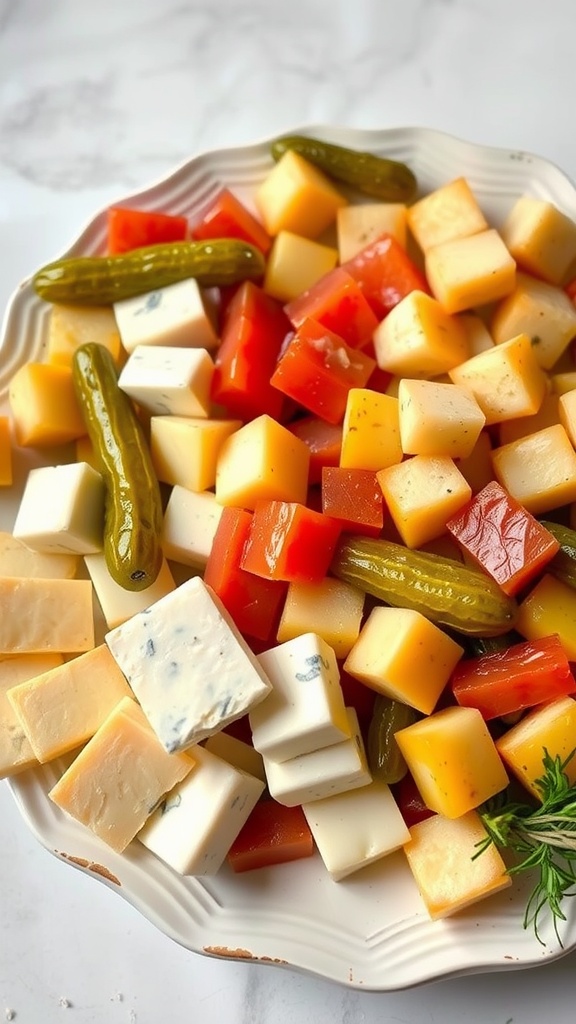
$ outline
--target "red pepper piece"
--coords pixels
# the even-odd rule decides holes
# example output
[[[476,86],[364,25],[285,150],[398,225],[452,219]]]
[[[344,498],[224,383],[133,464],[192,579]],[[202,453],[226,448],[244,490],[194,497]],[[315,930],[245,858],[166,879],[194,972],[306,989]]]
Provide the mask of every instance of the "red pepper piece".
[[[227,856],[228,863],[234,872],[238,873],[287,862],[311,856],[314,851],[313,837],[301,807],[286,807],[270,799],[258,803],[232,845]]]
[[[188,233],[188,222],[186,217],[153,212],[129,209],[122,207],[113,207],[108,210],[107,219],[108,236],[107,245],[109,254],[120,254],[140,247],[169,242],[186,240]]]
[[[334,520],[299,503],[275,500],[271,501],[262,500],[257,503],[241,563],[247,571],[270,580],[282,580],[298,582],[314,582],[322,580],[327,573],[340,532],[340,525]]]
[[[306,416],[287,425],[288,429],[303,441],[310,448],[309,484],[321,483],[323,466],[339,466],[342,437],[342,426],[338,424],[332,424],[316,416]]]
[[[337,267],[322,277],[310,288],[285,306],[285,311],[294,326],[298,327],[307,319],[313,319],[341,337],[348,345],[354,348],[361,347],[370,340],[379,322],[366,299],[358,282],[342,267]]]
[[[386,233],[367,246],[342,266],[358,283],[366,299],[379,321],[385,318],[388,312],[412,291],[417,290],[431,294],[424,274],[417,268],[400,244],[390,235]]]
[[[379,535],[383,527],[383,495],[375,473],[369,470],[343,468],[339,467],[325,467],[322,472],[322,511],[327,515],[339,521],[343,531],[354,532],[364,535],[375,537]]]
[[[508,596],[513,596],[534,578],[558,551],[559,543],[545,527],[540,523],[496,481],[491,481],[454,517],[446,525],[448,530],[464,550],[470,554],[480,567],[494,579]]]
[[[236,238],[252,244],[259,248],[265,255],[271,247],[271,239],[262,225],[229,189],[223,189],[200,222],[191,229],[191,237],[198,240],[221,238]]]
[[[411,774],[407,773],[401,781],[392,787],[395,798],[402,815],[407,826],[409,828],[421,821],[432,816],[433,812],[426,806]]]
[[[486,720],[515,712],[573,693],[576,689],[576,681],[572,674],[569,662],[558,635],[554,635],[513,645],[505,650],[462,661],[453,672],[451,683],[454,696],[460,705],[477,708]]]

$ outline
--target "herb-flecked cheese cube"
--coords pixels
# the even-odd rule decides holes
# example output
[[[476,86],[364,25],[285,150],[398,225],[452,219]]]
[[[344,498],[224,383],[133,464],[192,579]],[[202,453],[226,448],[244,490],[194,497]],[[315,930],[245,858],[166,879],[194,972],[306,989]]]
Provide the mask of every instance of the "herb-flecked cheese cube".
[[[131,354],[137,346],[147,345],[206,349],[211,350],[217,346],[218,339],[207,304],[197,282],[190,278],[133,298],[129,298],[116,302],[113,307],[116,321],[124,349]]]
[[[560,757],[565,766],[564,770],[571,784],[576,783],[576,758],[570,756],[576,748],[576,702],[571,696],[565,696],[529,710],[525,716],[495,742],[500,755],[508,768],[537,800],[542,801],[542,791],[535,783],[544,775],[543,756],[545,749],[551,758]]]

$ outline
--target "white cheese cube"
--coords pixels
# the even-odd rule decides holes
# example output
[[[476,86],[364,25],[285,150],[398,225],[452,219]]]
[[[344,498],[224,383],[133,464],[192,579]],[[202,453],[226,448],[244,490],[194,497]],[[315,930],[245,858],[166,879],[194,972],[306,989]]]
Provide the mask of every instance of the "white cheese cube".
[[[167,561],[163,561],[158,576],[151,586],[139,592],[128,591],[117,583],[110,574],[103,553],[87,555],[84,560],[89,574],[108,629],[114,629],[136,614],[143,611],[177,588]]]
[[[183,750],[199,742],[248,712],[270,692],[270,684],[262,668],[217,597],[199,576],[189,580],[147,610],[138,614],[108,634],[106,640],[162,744],[168,752]]]
[[[250,716],[254,747],[262,754],[275,761],[284,761],[342,741],[349,736],[349,727],[340,682],[339,669],[333,649],[317,634],[306,633],[260,654],[258,659],[274,688],[265,703],[256,707]]]
[[[218,504],[213,493],[208,491],[196,493],[176,484],[172,490],[165,511],[162,532],[162,547],[166,558],[197,569],[203,569],[206,565],[224,507]]]
[[[207,351],[203,348],[186,348],[148,345],[140,345],[130,355],[120,375],[118,382],[120,388],[132,399],[150,413],[158,415],[177,415],[195,417],[207,417],[210,407],[210,390],[214,365]]]
[[[105,488],[101,475],[85,462],[69,464],[36,468],[29,472],[14,526],[14,536],[36,551],[49,554],[89,554],[102,550]]]
[[[383,782],[375,781],[355,793],[345,793],[303,805],[303,810],[324,864],[333,879],[338,881],[373,862],[397,850],[410,840],[410,835],[389,787]]]
[[[265,783],[266,777],[262,755],[251,746],[234,736],[221,731],[208,738],[204,748],[234,767],[259,779]]]
[[[270,794],[277,802],[286,806],[294,806],[332,796],[368,785],[372,781],[368,767],[356,713],[353,708],[346,708],[350,735],[342,742],[310,752],[280,763],[272,761],[265,756],[264,763]]]
[[[198,284],[194,279],[188,279],[142,295],[116,302],[113,307],[117,325],[124,348],[131,354],[138,345],[172,346],[176,347],[214,349],[219,341]]]
[[[263,782],[239,770],[201,746],[195,746],[189,752],[196,763],[189,775],[168,794],[137,836],[143,845],[179,873],[185,875],[204,875],[215,874],[221,866],[232,844],[246,821],[264,789]]]

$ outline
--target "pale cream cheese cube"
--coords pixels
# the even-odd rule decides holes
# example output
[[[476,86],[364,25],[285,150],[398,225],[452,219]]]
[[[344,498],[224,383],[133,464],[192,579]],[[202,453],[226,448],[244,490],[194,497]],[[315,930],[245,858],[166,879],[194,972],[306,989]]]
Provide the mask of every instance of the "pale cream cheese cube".
[[[131,399],[150,413],[163,416],[174,415],[196,417],[207,417],[210,407],[210,390],[214,367],[212,360],[205,348],[186,348],[170,346],[140,345],[130,355],[119,377],[118,385]]]
[[[29,472],[19,507],[13,531],[15,537],[31,548],[45,554],[87,554],[101,551],[103,543],[105,487],[102,476],[85,461],[55,466],[46,466],[33,469]]]
[[[196,569],[205,568],[224,507],[217,502],[214,494],[209,491],[197,493],[179,485],[175,485],[172,490],[164,513],[161,541],[166,558]]]
[[[138,345],[172,346],[213,350],[219,344],[217,335],[201,291],[196,281],[191,278],[153,291],[114,303],[113,308],[123,347],[130,354]]]
[[[113,629],[175,590],[176,586],[172,572],[164,558],[157,578],[149,587],[141,591],[128,591],[115,581],[108,570],[104,554],[86,555],[84,560],[108,629]]]

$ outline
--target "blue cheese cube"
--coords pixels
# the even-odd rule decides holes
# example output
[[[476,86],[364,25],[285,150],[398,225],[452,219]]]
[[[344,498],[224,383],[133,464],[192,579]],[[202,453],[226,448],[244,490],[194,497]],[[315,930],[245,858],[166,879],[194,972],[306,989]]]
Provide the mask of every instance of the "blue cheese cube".
[[[218,343],[216,331],[202,293],[196,281],[191,278],[154,291],[116,302],[113,307],[116,321],[123,347],[131,354],[138,345],[172,346],[176,347],[214,349]]]
[[[251,713],[250,720],[255,748],[273,761],[284,761],[345,740],[349,735],[349,726],[342,693],[338,666],[334,650],[317,634],[306,633],[260,654],[259,660],[271,681],[273,690],[268,700]]]
[[[101,551],[103,543],[104,503],[105,490],[102,476],[84,461],[65,465],[39,467],[29,472],[13,530],[14,536],[36,551],[48,554],[87,554]]]
[[[163,746],[170,752],[185,750],[244,715],[267,696],[271,687],[263,669],[244,640],[218,598],[200,577],[193,577],[148,609],[136,615],[107,635],[106,640]]]
[[[143,845],[179,873],[185,875],[204,875],[215,874],[221,866],[230,848],[265,788],[262,781],[234,767],[201,746],[195,746],[189,752],[196,762],[190,774],[166,796],[138,836]]]
[[[223,509],[217,502],[213,492],[206,491],[198,493],[193,492],[179,485],[175,485],[172,490],[164,514],[161,543],[166,558],[196,569],[204,569],[210,554]]]
[[[132,352],[123,368],[118,381],[120,389],[149,413],[163,416],[176,415],[191,417],[207,417],[210,409],[210,390],[214,365],[206,349],[140,345]]]

